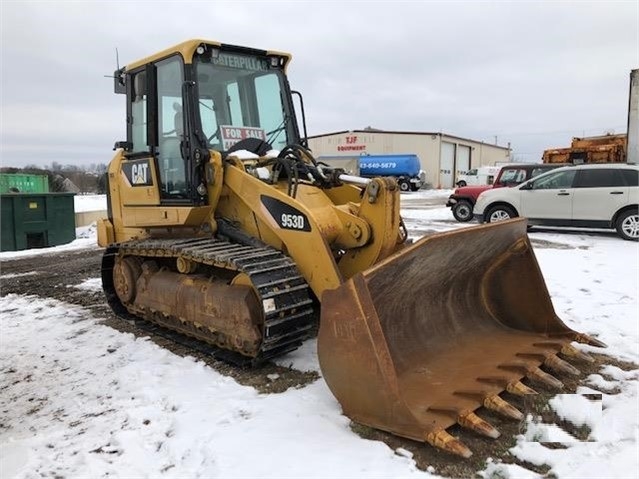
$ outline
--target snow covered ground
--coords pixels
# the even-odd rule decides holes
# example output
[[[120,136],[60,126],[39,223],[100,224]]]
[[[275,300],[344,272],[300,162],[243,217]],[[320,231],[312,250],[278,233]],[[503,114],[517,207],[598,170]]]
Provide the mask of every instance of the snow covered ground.
[[[106,195],[74,195],[74,211],[77,213],[95,211],[107,211],[107,206]]]
[[[419,471],[408,453],[393,450],[384,443],[362,439],[353,432],[323,380],[280,394],[258,394],[253,388],[242,386],[192,358],[177,356],[149,341],[102,326],[87,310],[50,299],[11,295],[0,297],[0,476],[4,479],[46,477],[340,477],[437,477],[437,470]],[[572,328],[592,335],[609,344],[606,353],[620,360],[639,364],[639,250],[636,243],[624,242],[612,234],[566,233],[543,231],[530,234],[558,315]],[[578,395],[558,395],[550,403],[560,417],[576,425],[587,424],[591,430],[588,442],[579,441],[555,425],[542,424],[533,416],[510,453],[526,463],[550,466],[550,473],[559,478],[639,478],[639,373],[608,365],[601,373],[589,376],[578,393],[601,393],[601,401],[593,401]],[[470,225],[456,223],[443,202],[449,191],[426,191],[402,196],[404,216],[412,236]],[[484,478],[530,478],[539,476],[525,467],[488,461],[480,472]],[[308,341],[303,347],[280,361],[299,370],[319,370],[314,341]],[[0,259],[56,252],[60,248],[95,248],[95,228],[78,230],[79,239],[62,247],[15,253],[0,253]],[[101,288],[97,277],[75,286],[92,291]],[[547,449],[539,441],[562,442],[566,449]],[[424,208],[415,206],[423,199],[443,200]]]

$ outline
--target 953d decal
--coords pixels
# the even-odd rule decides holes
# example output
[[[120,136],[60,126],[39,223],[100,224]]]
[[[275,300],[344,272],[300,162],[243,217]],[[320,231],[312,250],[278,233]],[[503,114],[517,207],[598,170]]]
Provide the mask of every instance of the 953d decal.
[[[260,196],[261,201],[280,228],[290,230],[310,232],[311,230],[311,226],[307,216],[302,212],[295,208],[275,198],[263,195]]]

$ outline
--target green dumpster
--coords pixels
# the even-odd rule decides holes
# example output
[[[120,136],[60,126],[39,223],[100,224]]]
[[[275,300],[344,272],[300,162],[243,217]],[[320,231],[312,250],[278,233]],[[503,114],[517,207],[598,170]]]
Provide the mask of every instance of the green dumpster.
[[[71,242],[75,239],[74,193],[14,193],[0,195],[1,204],[0,231],[0,251],[14,251],[35,248],[55,246]]]

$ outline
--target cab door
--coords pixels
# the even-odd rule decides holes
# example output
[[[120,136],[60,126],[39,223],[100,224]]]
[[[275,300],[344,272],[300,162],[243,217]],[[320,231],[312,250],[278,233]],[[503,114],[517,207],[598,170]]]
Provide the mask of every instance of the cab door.
[[[188,158],[184,155],[186,138],[186,124],[183,113],[182,89],[184,82],[184,67],[181,55],[172,55],[167,58],[143,66],[131,73],[131,79],[128,83],[127,100],[127,138],[130,144],[126,157],[130,160],[143,160],[147,162],[132,166],[139,172],[146,165],[148,182],[139,183],[156,189],[161,204],[190,204],[189,188],[190,188],[187,162]]]

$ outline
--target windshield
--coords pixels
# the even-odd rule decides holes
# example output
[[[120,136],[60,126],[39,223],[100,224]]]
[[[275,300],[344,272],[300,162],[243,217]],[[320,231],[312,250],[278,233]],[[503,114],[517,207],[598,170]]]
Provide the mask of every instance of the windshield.
[[[288,98],[285,88],[285,76],[279,68],[270,68],[267,58],[234,53],[220,52],[218,57],[207,62],[195,60],[199,97],[198,99],[202,128],[211,148],[225,151],[240,140],[247,138],[257,138],[271,144],[274,149],[281,150],[288,144],[298,142]]]

